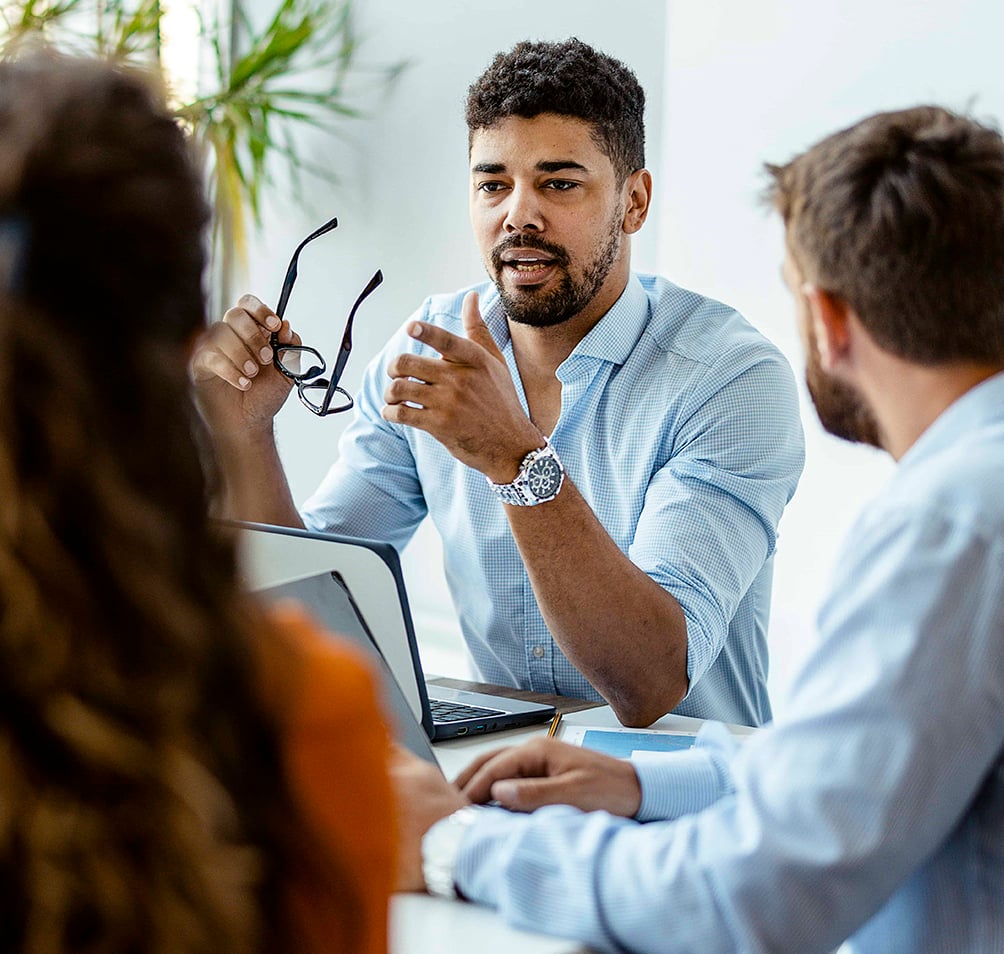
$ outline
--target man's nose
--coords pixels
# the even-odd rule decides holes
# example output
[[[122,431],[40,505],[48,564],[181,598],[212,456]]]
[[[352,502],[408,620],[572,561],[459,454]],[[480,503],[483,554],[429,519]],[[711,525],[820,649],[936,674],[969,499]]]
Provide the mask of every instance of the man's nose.
[[[505,232],[513,234],[529,230],[538,232],[544,230],[544,220],[536,190],[531,187],[517,185],[512,190],[507,207],[504,223]]]

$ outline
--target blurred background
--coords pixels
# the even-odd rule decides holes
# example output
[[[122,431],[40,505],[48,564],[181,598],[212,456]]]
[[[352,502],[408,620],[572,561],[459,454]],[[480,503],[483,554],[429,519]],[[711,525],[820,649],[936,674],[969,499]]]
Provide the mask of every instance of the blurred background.
[[[496,9],[464,0],[366,0],[358,5],[359,64],[407,63],[396,83],[367,85],[365,68],[359,69],[360,103],[367,117],[342,125],[339,141],[319,136],[303,145],[338,172],[337,184],[312,187],[307,211],[285,200],[265,202],[262,232],[251,239],[245,288],[274,303],[289,256],[299,238],[333,214],[341,226],[305,251],[289,315],[306,340],[334,353],[348,307],[375,267],[382,267],[387,281],[362,307],[346,387],[355,388],[368,359],[429,293],[454,289],[483,277],[467,219],[467,145],[462,113],[466,88],[497,52],[522,39],[579,37],[630,64],[647,91],[647,154],[656,185],[654,210],[633,248],[635,265],[733,305],[786,352],[800,382],[803,368],[789,300],[779,275],[783,240],[779,221],[760,204],[764,161],[784,161],[819,138],[874,111],[933,101],[999,123],[1004,117],[1004,87],[999,48],[1004,31],[1004,5],[995,0],[881,3],[871,0],[813,3],[796,0],[620,0],[512,0]],[[822,432],[806,400],[807,469],[783,520],[776,562],[771,635],[771,691],[780,712],[792,675],[814,640],[814,612],[840,544],[855,515],[889,475],[892,465],[881,453],[844,445]],[[460,638],[441,571],[438,537],[425,526],[403,556],[426,669],[448,675],[466,674]],[[314,418],[293,399],[278,418],[280,448],[298,502],[308,496],[334,458],[343,420]]]

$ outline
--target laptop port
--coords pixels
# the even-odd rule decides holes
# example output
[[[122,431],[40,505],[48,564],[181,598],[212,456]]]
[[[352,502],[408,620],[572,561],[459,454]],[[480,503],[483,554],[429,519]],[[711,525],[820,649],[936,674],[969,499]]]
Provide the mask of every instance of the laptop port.
[[[461,726],[463,727],[458,727],[457,731],[457,735],[460,736],[468,734],[469,729],[465,726]]]

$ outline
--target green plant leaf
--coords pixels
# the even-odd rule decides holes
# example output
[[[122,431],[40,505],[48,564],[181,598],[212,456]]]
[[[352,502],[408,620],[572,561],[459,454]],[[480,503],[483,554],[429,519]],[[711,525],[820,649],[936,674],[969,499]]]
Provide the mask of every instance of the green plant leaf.
[[[295,148],[295,130],[309,127],[336,135],[341,122],[362,116],[346,79],[358,69],[360,42],[353,25],[353,0],[279,0],[263,28],[257,29],[235,0],[234,21],[200,18],[200,38],[210,55],[215,89],[201,90],[198,96],[175,105],[176,115],[188,131],[195,148],[206,164],[209,195],[213,210],[212,237],[214,257],[222,261],[223,272],[246,255],[248,221],[260,224],[263,193],[272,183],[272,170],[277,160],[284,165],[293,194],[301,199],[304,174],[333,182],[335,171],[310,162]],[[160,70],[162,0],[0,0],[0,17],[6,28],[0,36],[0,58],[12,57],[33,46],[50,46],[70,53],[98,55],[133,68]],[[375,82],[383,85],[394,81],[407,64],[399,63],[377,70]],[[239,51],[232,48],[233,35],[239,36]]]

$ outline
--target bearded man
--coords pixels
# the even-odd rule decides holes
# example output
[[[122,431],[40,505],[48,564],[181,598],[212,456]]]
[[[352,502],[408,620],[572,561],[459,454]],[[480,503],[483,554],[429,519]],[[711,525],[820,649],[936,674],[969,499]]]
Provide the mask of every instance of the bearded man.
[[[772,197],[786,225],[785,278],[794,299],[811,392],[823,424],[844,438],[877,444],[898,462],[893,477],[857,520],[837,561],[832,585],[818,615],[819,644],[796,678],[783,717],[739,744],[718,722],[703,727],[693,748],[628,762],[545,739],[488,756],[461,774],[461,792],[424,764],[401,758],[398,781],[405,842],[404,885],[493,905],[518,926],[580,939],[596,950],[653,954],[680,952],[832,952],[845,941],[858,954],[977,954],[1004,951],[1004,304],[1004,143],[998,130],[941,108],[927,106],[872,116],[823,140],[784,166],[774,167]]]
[[[265,303],[246,295],[205,340],[192,366],[205,411],[225,454],[234,517],[382,540],[402,549],[427,515],[443,537],[446,575],[474,667],[483,681],[609,702],[625,725],[647,725],[668,711],[758,726],[769,718],[766,635],[777,524],[802,472],[803,443],[793,378],[784,357],[734,310],[659,278],[631,272],[630,242],[649,214],[653,177],[644,167],[644,93],[628,67],[574,39],[559,43],[522,43],[498,57],[468,91],[471,222],[491,282],[458,292],[430,297],[369,366],[335,465],[300,513],[294,505],[275,447],[272,418],[290,393],[290,382],[274,369],[270,335],[285,344],[300,341]]]

